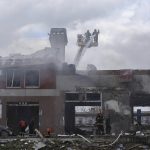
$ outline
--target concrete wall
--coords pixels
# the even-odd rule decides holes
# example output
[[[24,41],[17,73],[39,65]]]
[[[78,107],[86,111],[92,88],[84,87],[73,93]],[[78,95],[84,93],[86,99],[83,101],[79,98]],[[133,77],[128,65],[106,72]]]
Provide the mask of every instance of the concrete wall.
[[[118,80],[118,76],[116,75],[111,75],[107,74],[109,75],[89,75],[89,76],[94,82],[96,86],[105,87],[110,88],[115,87],[119,87],[120,85]]]
[[[65,75],[61,74],[63,75],[57,75],[56,78],[56,85],[57,89],[64,91],[72,91],[76,89],[76,87],[91,87],[95,86],[94,82],[89,78],[85,76],[81,75],[73,74],[75,75]]]

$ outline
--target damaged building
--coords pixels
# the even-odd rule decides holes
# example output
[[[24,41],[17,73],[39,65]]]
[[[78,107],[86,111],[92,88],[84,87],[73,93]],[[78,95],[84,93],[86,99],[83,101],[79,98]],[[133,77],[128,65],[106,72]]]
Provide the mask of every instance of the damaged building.
[[[5,125],[11,128],[16,132],[18,132],[18,123],[20,119],[24,119],[29,123],[33,118],[37,129],[38,128],[43,134],[47,128],[52,128],[54,133],[65,133],[70,134],[79,132],[82,130],[87,131],[91,134],[93,134],[95,129],[95,120],[96,114],[100,111],[104,114],[104,118],[110,117],[112,131],[117,133],[122,130],[126,131],[138,116],[134,111],[134,107],[143,106],[150,106],[150,90],[149,86],[150,82],[150,70],[88,70],[82,71],[76,70],[75,64],[65,64],[65,47],[68,43],[66,29],[62,28],[52,28],[49,36],[51,44],[51,48],[47,48],[30,55],[15,55],[8,57],[0,58],[0,124]]]
[[[130,129],[131,124],[136,123],[145,116],[150,116],[149,112],[148,112],[142,116],[142,112],[139,117],[137,113],[138,112],[134,111],[136,107],[149,107],[149,95],[148,86],[150,81],[149,74],[149,70],[99,70],[95,71],[85,71],[83,75],[77,73],[75,74],[62,75],[58,76],[57,74],[57,86],[60,90],[65,92],[65,131],[70,133],[74,133],[78,131],[78,127],[84,129],[90,128],[90,134],[94,132],[95,119],[96,115],[100,111],[102,111],[104,115],[104,118],[110,117],[111,122],[112,132],[118,133],[122,130],[127,131]],[[81,111],[85,108],[89,108],[90,109]]]
[[[60,99],[60,93],[57,89],[56,84],[56,79],[57,69],[55,68],[60,68],[60,64],[64,61],[64,54],[65,46],[67,43],[66,29],[58,29],[56,33],[56,29],[52,29],[50,34],[51,48],[46,48],[30,55],[15,54],[8,57],[4,57],[0,58],[0,93],[1,115],[0,124],[5,125],[11,128],[15,133],[19,133],[19,120],[25,120],[29,124],[33,120],[36,128],[38,128],[41,132],[45,133],[47,128],[52,128],[53,132],[59,132],[63,129],[58,126],[60,122],[58,114],[62,114],[62,99]],[[61,52],[61,56],[60,54],[59,50]],[[56,41],[58,42],[56,45]]]

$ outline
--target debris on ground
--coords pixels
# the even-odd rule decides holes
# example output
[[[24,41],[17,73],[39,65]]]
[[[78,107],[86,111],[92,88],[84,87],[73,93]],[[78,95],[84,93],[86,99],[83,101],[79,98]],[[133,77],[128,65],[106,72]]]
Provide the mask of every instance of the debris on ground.
[[[113,141],[109,139],[105,139],[102,137],[92,138],[88,138],[76,136],[77,137],[70,138],[72,137],[62,138],[57,138],[59,137],[53,138],[43,138],[45,139],[38,138],[26,138],[20,137],[17,139],[9,139],[6,141],[5,142],[0,139],[0,150],[150,150],[150,148],[148,145],[144,144],[134,143],[130,142],[122,143],[119,141],[113,144],[110,144],[114,142]]]
[[[14,140],[4,143],[0,144],[0,150],[34,150],[33,145],[34,147],[34,142],[29,140],[21,139],[14,139]]]

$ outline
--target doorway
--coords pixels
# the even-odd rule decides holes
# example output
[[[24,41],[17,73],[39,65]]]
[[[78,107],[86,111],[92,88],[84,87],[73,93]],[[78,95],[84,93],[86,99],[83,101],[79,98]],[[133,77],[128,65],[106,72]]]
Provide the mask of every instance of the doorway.
[[[25,120],[28,125],[32,119],[33,121],[34,119],[35,128],[39,129],[39,103],[37,102],[8,102],[7,105],[7,115],[6,113],[7,121],[7,126],[11,128],[14,133],[17,134],[19,133],[19,121],[21,120]]]

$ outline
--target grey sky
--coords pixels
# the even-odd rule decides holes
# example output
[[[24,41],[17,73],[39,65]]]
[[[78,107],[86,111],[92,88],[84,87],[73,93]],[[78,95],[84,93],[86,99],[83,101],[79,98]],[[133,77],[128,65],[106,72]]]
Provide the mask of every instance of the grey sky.
[[[150,68],[150,58],[149,60],[150,52],[149,48],[150,46],[150,1],[146,0],[81,0],[41,0],[0,0],[0,26],[1,24],[0,33],[1,33],[0,40],[0,55],[5,56],[11,53],[19,53],[28,54],[34,52],[50,45],[49,44],[47,33],[51,27],[66,27],[67,29],[69,42],[66,51],[66,62],[72,63],[78,48],[76,44],[76,35],[79,33],[84,33],[88,28],[92,32],[94,28],[100,29],[101,32],[99,40],[99,47],[88,49],[81,62],[80,68],[85,68],[88,63],[94,64],[100,69],[121,69],[123,68],[146,69]]]

